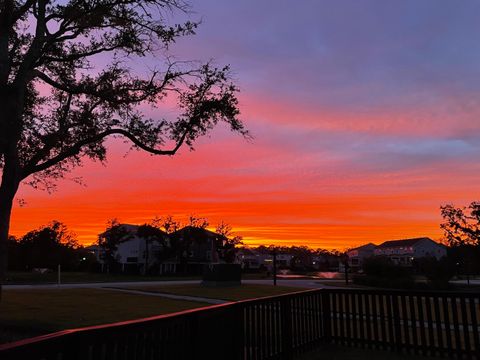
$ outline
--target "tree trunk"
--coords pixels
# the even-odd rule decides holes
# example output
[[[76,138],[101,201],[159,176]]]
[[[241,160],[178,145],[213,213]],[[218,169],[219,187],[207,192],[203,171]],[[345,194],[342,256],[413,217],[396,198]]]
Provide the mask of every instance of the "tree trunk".
[[[10,220],[13,202],[16,193],[19,185],[19,173],[16,161],[13,161],[14,165],[6,157],[3,170],[2,179],[0,186],[0,301],[2,296],[2,284],[4,284],[7,267],[7,245],[9,233]]]

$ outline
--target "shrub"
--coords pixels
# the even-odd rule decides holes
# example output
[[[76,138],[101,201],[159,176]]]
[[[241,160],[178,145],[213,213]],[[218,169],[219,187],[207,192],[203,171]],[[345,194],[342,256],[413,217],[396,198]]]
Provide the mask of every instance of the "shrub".
[[[357,276],[353,278],[354,283],[370,286],[390,288],[413,288],[415,285],[413,277],[410,269],[395,264],[387,257],[377,256],[364,260],[363,269],[366,276]]]
[[[411,276],[411,271],[407,268],[394,264],[388,257],[380,256],[376,256],[365,260],[363,267],[364,273],[369,276],[377,276],[382,277],[393,278],[406,277]]]
[[[431,288],[440,289],[444,289],[448,288],[450,279],[454,276],[455,272],[455,265],[449,259],[445,257],[439,260],[433,257],[423,258],[415,260],[415,266],[419,272],[425,275]]]

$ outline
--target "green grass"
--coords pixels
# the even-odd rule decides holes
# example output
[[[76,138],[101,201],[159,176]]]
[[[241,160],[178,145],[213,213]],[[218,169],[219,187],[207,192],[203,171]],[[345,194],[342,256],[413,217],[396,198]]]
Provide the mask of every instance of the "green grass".
[[[6,342],[65,329],[117,322],[186,310],[209,305],[204,303],[174,300],[153,296],[148,296],[124,293],[99,289],[62,289],[42,290],[4,290],[0,304],[0,342]]]
[[[201,280],[201,275],[185,275],[181,274],[177,275],[153,276],[154,275],[145,276],[139,275],[117,274],[98,273],[88,272],[61,272],[61,283],[88,283],[101,282],[154,281],[194,280]],[[52,272],[44,274],[23,271],[8,271],[5,285],[24,284],[48,284],[57,283],[57,272]],[[242,279],[269,279],[264,273],[249,273],[247,274],[242,274]]]
[[[228,300],[235,301],[277,295],[305,290],[306,288],[282,286],[244,284],[240,286],[222,287],[206,287],[199,284],[190,284],[188,285],[159,285],[129,286],[128,289],[132,289],[160,293],[168,293],[172,294],[194,296],[208,298]]]
[[[115,274],[100,273],[78,272],[61,272],[61,283],[81,283],[104,282],[149,281],[189,280],[200,280],[201,276],[145,276],[137,275]],[[8,272],[7,275],[5,285],[22,284],[44,284],[57,283],[57,273],[53,272],[44,274],[29,272]]]

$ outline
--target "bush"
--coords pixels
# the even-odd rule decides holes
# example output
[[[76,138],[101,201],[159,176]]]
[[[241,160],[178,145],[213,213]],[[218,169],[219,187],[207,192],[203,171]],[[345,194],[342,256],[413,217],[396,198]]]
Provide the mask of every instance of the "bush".
[[[410,270],[410,269],[395,264],[387,257],[377,256],[364,260],[363,269],[366,276],[357,276],[353,278],[354,283],[369,286],[391,288],[413,288],[415,285],[414,279]]]
[[[406,277],[411,276],[411,272],[408,268],[394,264],[388,257],[380,256],[376,256],[365,260],[363,267],[364,273],[369,276],[377,276],[382,277],[393,278]]]
[[[449,283],[450,279],[454,276],[455,272],[455,265],[449,259],[445,257],[439,260],[433,257],[428,258],[423,258],[415,260],[414,266],[416,267],[418,272],[423,273],[426,277],[431,288],[438,289],[445,289],[449,287]]]

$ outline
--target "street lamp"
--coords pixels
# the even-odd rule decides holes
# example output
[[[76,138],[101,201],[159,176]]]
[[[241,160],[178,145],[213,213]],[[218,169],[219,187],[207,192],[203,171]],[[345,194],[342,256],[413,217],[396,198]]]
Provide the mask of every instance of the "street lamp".
[[[274,248],[272,252],[273,258],[273,285],[276,286],[277,284],[277,250]]]

